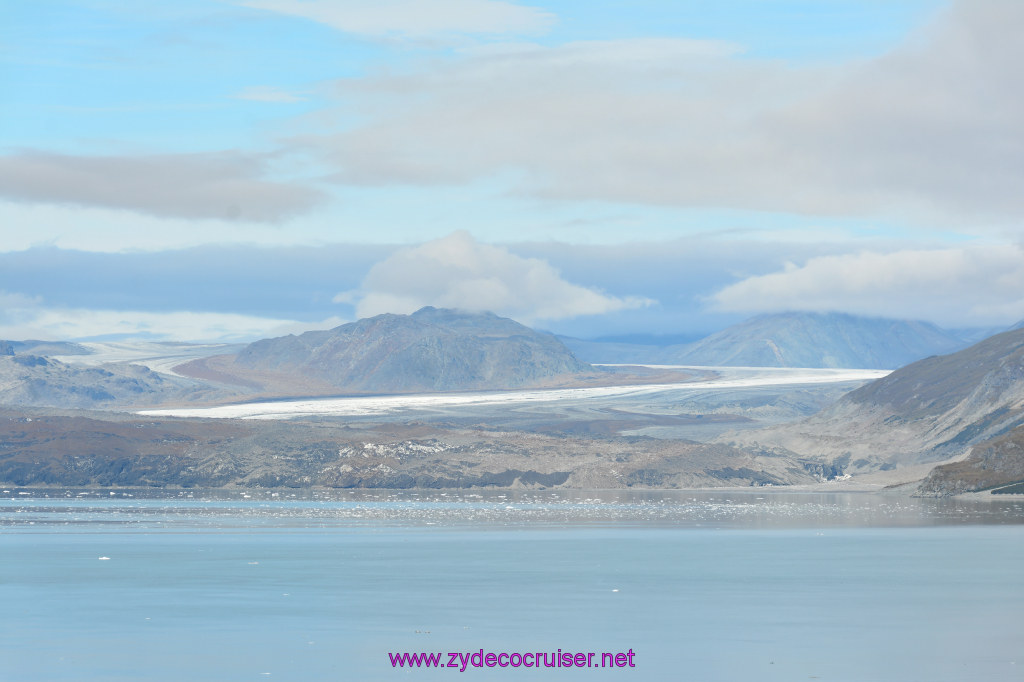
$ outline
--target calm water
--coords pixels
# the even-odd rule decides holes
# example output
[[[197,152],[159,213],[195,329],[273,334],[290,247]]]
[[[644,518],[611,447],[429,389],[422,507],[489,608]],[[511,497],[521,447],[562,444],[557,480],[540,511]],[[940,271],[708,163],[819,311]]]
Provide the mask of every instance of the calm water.
[[[141,492],[11,491],[0,498],[0,680],[300,680],[577,679],[600,680],[1024,680],[1024,503],[917,500],[885,495],[679,492],[388,493],[304,494],[174,493],[143,499]],[[575,652],[635,652],[635,669],[392,669],[387,652],[446,652],[523,652],[560,650]]]

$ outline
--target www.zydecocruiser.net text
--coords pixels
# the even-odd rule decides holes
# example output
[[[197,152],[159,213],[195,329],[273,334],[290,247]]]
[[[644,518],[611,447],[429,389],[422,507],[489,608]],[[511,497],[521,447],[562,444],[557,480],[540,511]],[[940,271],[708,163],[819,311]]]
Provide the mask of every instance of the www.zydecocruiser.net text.
[[[595,668],[636,667],[634,661],[635,653],[631,648],[626,652],[564,652],[560,649],[553,652],[485,652],[481,650],[474,652],[437,652],[427,653],[389,652],[389,657],[392,667],[452,668],[464,673],[469,668],[495,667],[554,668]]]

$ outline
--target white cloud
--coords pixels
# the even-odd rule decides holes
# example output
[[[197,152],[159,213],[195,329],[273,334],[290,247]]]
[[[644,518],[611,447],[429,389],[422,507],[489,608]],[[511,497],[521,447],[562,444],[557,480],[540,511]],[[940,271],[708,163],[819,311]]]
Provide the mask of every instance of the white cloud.
[[[0,197],[17,202],[125,209],[153,216],[193,219],[217,219],[235,221],[275,222],[310,209],[323,200],[324,194],[307,187],[264,179],[270,159],[267,155],[231,152],[126,156],[74,156],[32,150],[0,157]]]
[[[889,253],[868,252],[812,258],[802,265],[789,265],[783,271],[748,278],[724,288],[709,298],[712,304],[722,311],[754,313],[794,310],[815,311],[833,311],[897,318],[923,319],[947,326],[1011,324],[1024,318],[1024,248],[1007,245],[922,250],[905,250]]]
[[[0,290],[0,323],[10,318],[14,311],[30,310],[41,303],[40,297],[33,297],[18,293],[11,293]]]
[[[939,219],[966,228],[995,224],[1017,224],[1024,213],[1024,126],[1024,91],[1019,86],[1019,64],[1024,62],[1024,41],[1019,40],[1019,27],[1024,25],[1024,4],[1015,0],[965,0],[913,37],[906,46],[874,60],[798,68],[784,62],[735,57],[736,46],[721,43],[670,39],[638,39],[572,43],[557,46],[513,45],[463,51],[460,58],[434,62],[415,73],[385,73],[338,83],[343,119],[365,121],[333,135],[306,139],[311,149],[324,150],[339,170],[337,180],[350,184],[458,184],[491,177],[515,178],[515,191],[548,198],[781,211],[820,215],[887,215],[930,225]]]
[[[363,281],[356,306],[358,317],[365,317],[383,313],[410,313],[426,305],[480,311],[486,310],[530,324],[540,320],[555,320],[585,315],[593,315],[650,305],[653,300],[635,297],[618,298],[568,282],[547,262],[536,258],[522,258],[501,247],[478,243],[467,232],[459,231],[437,240],[398,251],[372,268]],[[343,292],[334,299],[339,302],[354,301],[355,292]]]
[[[326,212],[314,211],[287,221],[288,230],[279,223],[210,218],[201,220],[153,214],[106,207],[4,200],[0,197],[0,252],[21,251],[37,246],[53,246],[87,252],[122,252],[136,250],[150,251],[185,248],[214,243],[256,244],[269,247],[286,247],[298,244],[320,244],[338,241],[338,222]]]
[[[425,38],[458,34],[507,34],[538,33],[547,29],[554,21],[554,15],[536,8],[495,0],[384,0],[253,0],[238,3],[247,7],[301,17],[325,24],[344,32],[379,37]]]
[[[46,307],[39,299],[0,292],[0,305],[4,306],[0,318],[0,339],[32,339],[55,340],[78,339],[111,335],[135,336],[169,341],[220,342],[248,341],[316,329],[326,329],[342,324],[346,321],[336,317],[317,323],[303,322],[227,313],[176,311],[171,312],[136,311]]]
[[[291,103],[303,101],[305,98],[284,90],[270,86],[250,86],[235,94],[234,97],[238,99],[271,103]]]

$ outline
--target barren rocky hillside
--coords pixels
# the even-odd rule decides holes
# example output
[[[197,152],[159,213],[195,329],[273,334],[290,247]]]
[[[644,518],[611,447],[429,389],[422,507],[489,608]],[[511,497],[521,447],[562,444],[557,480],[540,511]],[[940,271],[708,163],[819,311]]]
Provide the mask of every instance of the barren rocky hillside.
[[[597,369],[578,360],[555,336],[539,333],[512,320],[487,313],[468,313],[427,307],[409,315],[379,315],[332,329],[257,341],[236,354],[197,361],[178,369],[189,376],[281,394],[402,393],[465,390],[492,390],[552,386],[601,373]]]
[[[839,470],[851,474],[942,460],[964,455],[974,445],[1001,436],[1024,423],[1024,328],[994,336],[966,349],[949,355],[930,358],[912,364],[851,392],[819,414],[792,424],[731,435],[723,440],[757,451],[791,453],[832,463]]]
[[[151,420],[128,415],[89,413],[50,414],[9,410],[0,414],[0,483],[6,485],[223,487],[444,488],[489,487],[672,488],[805,483],[820,480],[815,464],[784,457],[756,457],[724,445],[705,445],[688,441],[619,437],[578,437],[495,430],[489,426],[446,427],[417,424],[367,424],[355,427],[342,421],[296,422],[220,420]]]
[[[0,355],[0,405],[45,406],[61,408],[82,408],[141,407],[159,405],[169,401],[186,402],[224,396],[223,392],[193,381],[154,372],[142,366],[126,363],[116,363],[93,367],[86,367],[71,365],[52,358],[23,354]]]

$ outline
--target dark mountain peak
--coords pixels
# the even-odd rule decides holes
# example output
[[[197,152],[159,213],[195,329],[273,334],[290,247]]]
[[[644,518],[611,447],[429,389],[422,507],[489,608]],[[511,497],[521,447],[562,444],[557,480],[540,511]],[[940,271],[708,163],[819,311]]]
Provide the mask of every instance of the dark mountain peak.
[[[894,368],[933,354],[951,352],[967,345],[962,339],[927,322],[864,317],[834,312],[786,312],[760,315],[716,333],[675,353],[673,360],[687,364],[806,367]]]
[[[443,308],[438,308],[431,306],[424,306],[410,315],[411,318],[428,319],[453,319],[462,317],[495,318],[499,317],[489,311],[479,312],[472,312],[459,309]]]
[[[546,385],[556,378],[594,371],[591,366],[581,362],[552,335],[539,333],[513,320],[492,314],[430,307],[425,307],[410,315],[384,314],[342,325],[334,329],[259,341],[248,346],[234,359],[237,366],[256,371],[284,372],[333,386],[344,392],[400,392],[501,389]]]
[[[849,321],[869,319],[882,319],[857,316],[847,313],[832,311],[823,312],[815,311],[797,311],[793,310],[773,313],[763,313],[752,317],[748,321],[767,321],[776,322],[788,320],[816,320],[820,321],[825,320],[845,320]]]
[[[412,319],[452,329],[470,329],[487,330],[493,332],[500,331],[506,333],[537,333],[530,328],[509,318],[505,318],[488,311],[469,311],[457,309],[439,308],[428,306],[420,309],[408,317]]]

